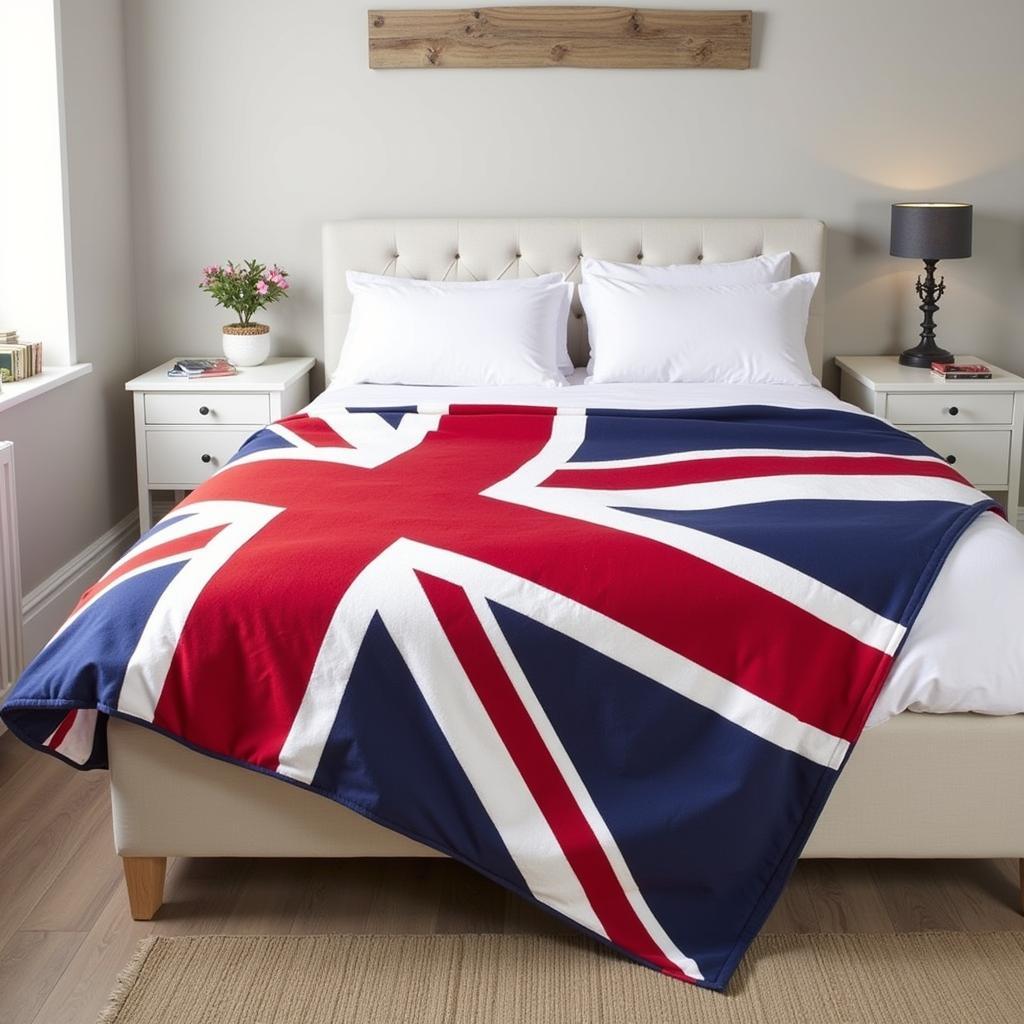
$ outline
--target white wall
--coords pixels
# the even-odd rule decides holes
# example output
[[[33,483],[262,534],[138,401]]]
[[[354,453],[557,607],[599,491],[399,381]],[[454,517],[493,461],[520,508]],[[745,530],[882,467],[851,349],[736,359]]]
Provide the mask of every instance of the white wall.
[[[294,274],[291,297],[268,314],[285,351],[320,353],[319,225],[324,219],[368,215],[807,215],[828,222],[828,354],[886,352],[916,341],[919,316],[912,287],[917,265],[887,256],[889,203],[910,198],[966,200],[976,203],[975,258],[942,265],[949,289],[938,318],[942,342],[1024,371],[1024,82],[1020,54],[1024,17],[1022,0],[980,0],[967,7],[951,0],[765,0],[756,13],[753,71],[590,71],[586,70],[368,71],[365,4],[341,0],[298,0],[285,6],[265,0],[132,0],[126,5],[135,240],[144,361],[216,350],[222,314],[193,284],[200,265],[232,257],[277,260]],[[433,0],[404,0],[396,6],[437,6]]]
[[[68,182],[70,210],[69,235],[75,287],[73,312],[79,360],[93,362],[94,372],[0,414],[0,437],[15,441],[15,450],[24,587],[30,591],[131,511],[135,505],[134,452],[130,408],[122,383],[137,371],[129,207],[129,181],[121,0],[61,0]]]

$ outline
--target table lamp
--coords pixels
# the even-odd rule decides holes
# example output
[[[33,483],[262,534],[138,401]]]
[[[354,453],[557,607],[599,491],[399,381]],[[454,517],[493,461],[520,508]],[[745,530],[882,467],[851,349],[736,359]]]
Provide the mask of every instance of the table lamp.
[[[919,344],[900,353],[899,361],[902,365],[928,368],[934,362],[947,364],[955,362],[953,354],[936,345],[934,315],[938,309],[938,300],[945,292],[944,278],[935,281],[935,268],[939,260],[971,257],[973,205],[960,203],[923,202],[893,204],[891,210],[891,231],[890,254],[894,256],[923,259],[925,267],[924,279],[917,277],[916,289],[924,316]]]

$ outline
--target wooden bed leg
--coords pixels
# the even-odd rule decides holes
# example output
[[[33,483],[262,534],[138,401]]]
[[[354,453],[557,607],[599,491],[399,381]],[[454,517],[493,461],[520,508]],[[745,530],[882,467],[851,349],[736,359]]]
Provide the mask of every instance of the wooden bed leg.
[[[1019,858],[1019,869],[1020,889],[1019,893],[1020,905],[1020,912],[1024,915],[1024,858]]]
[[[167,857],[122,857],[124,875],[128,893],[131,915],[135,921],[151,921],[162,906]]]

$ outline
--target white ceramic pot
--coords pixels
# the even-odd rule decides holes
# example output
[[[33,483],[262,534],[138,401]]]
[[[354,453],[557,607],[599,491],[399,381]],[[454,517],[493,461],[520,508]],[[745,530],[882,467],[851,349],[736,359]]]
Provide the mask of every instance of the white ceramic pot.
[[[259,366],[270,356],[271,344],[271,336],[269,326],[261,324],[250,324],[245,329],[225,327],[222,334],[224,356],[233,364],[240,367]]]

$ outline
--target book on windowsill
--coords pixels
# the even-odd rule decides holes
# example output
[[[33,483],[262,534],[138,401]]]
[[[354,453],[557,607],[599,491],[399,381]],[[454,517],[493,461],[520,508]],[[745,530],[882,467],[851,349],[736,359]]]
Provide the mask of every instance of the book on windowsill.
[[[931,368],[933,375],[944,380],[979,380],[992,378],[991,368],[984,364],[960,364],[956,363],[946,364],[934,362]]]
[[[0,379],[8,383],[21,381],[42,371],[42,343],[23,343],[15,341],[5,341],[0,338]],[[16,332],[4,332],[7,337],[16,336]]]
[[[178,360],[168,372],[168,376],[189,379],[229,376],[237,374],[237,368],[225,358],[195,358]]]

